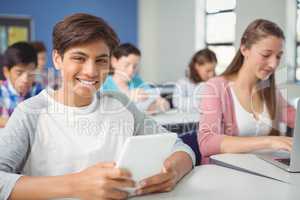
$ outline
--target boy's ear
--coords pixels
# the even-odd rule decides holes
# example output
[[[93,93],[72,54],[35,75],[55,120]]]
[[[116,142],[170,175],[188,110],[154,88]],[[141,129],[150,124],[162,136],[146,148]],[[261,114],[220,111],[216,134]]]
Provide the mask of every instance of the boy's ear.
[[[57,50],[53,50],[52,53],[52,58],[54,65],[55,69],[60,70],[62,65],[62,59],[63,59],[61,55],[59,54]]]
[[[10,71],[8,67],[7,66],[3,66],[2,70],[3,68],[3,74],[6,80],[8,80],[10,76]]]

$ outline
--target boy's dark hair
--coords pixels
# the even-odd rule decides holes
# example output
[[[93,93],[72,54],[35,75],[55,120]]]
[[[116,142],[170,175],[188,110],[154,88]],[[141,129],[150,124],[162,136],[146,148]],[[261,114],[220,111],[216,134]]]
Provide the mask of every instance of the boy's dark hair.
[[[136,56],[141,56],[141,53],[139,49],[133,45],[129,43],[125,43],[123,44],[122,44],[115,48],[112,53],[113,56],[118,59],[123,56],[127,56],[126,57],[131,54],[138,55]]]
[[[58,22],[54,27],[52,35],[53,39],[53,49],[57,50],[61,56],[70,48],[74,46],[91,42],[98,40],[102,40],[103,42],[107,44],[111,51],[119,44],[119,40],[117,35],[114,31],[102,18],[87,14],[83,13],[78,13],[66,17],[61,21]]]
[[[34,47],[37,52],[38,53],[42,52],[46,52],[47,51],[45,46],[43,42],[39,41],[36,41],[29,43]]]
[[[27,64],[34,63],[36,67],[37,65],[37,53],[33,46],[31,45],[27,42],[17,42],[7,48],[4,54],[3,59],[3,66],[7,67],[9,70],[13,67],[19,64]]]

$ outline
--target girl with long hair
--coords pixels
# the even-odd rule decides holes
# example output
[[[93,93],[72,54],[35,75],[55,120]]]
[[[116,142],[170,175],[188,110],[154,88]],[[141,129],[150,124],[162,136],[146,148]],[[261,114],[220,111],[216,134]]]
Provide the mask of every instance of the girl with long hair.
[[[221,76],[211,79],[207,82],[201,102],[201,113],[198,137],[199,148],[202,154],[202,163],[207,163],[209,156],[221,153],[244,153],[262,149],[283,150],[291,151],[292,146],[292,138],[284,136],[280,136],[279,125],[283,123],[292,128],[294,127],[295,117],[295,109],[286,102],[277,88],[275,84],[275,71],[279,64],[283,53],[284,39],[285,39],[283,31],[275,23],[263,19],[259,19],[252,22],[246,29],[242,36],[239,50],[225,72]]]

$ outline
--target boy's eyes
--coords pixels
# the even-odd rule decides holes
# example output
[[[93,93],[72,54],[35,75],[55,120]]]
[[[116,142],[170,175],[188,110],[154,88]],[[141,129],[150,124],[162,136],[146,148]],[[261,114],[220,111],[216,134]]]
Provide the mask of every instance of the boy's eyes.
[[[73,57],[72,59],[79,62],[84,62],[85,60],[85,58],[81,57]]]
[[[86,58],[82,57],[73,57],[72,59],[76,61],[77,62],[82,63],[86,61]],[[108,64],[108,59],[97,59],[95,62],[98,64]]]
[[[21,75],[25,72],[23,71],[18,71],[20,70],[16,71],[16,75]]]
[[[108,59],[99,59],[95,61],[97,62],[95,63],[104,64],[108,64]]]
[[[22,71],[16,71],[17,76],[18,75],[21,75],[22,73]]]
[[[25,72],[30,78],[35,77],[35,71],[34,70],[30,70],[28,71],[15,71],[15,74],[18,76],[22,76]]]

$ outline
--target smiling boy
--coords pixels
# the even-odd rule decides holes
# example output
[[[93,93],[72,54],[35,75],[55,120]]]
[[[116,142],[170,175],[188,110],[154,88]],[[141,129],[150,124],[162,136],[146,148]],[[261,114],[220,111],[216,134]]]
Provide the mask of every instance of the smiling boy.
[[[117,46],[119,41],[115,33],[108,24],[100,18],[86,14],[74,14],[57,23],[53,31],[53,61],[56,68],[61,71],[62,79],[62,86],[57,90],[48,89],[43,91],[37,96],[27,100],[19,105],[8,122],[4,132],[0,137],[0,199],[50,199],[55,198],[92,199],[126,199],[128,195],[122,188],[132,187],[136,184],[131,180],[130,172],[116,168],[114,162],[121,150],[124,142],[129,136],[167,132],[136,109],[126,96],[118,93],[97,93],[109,70],[111,50]],[[136,191],[138,195],[155,192],[170,191],[183,176],[191,170],[195,159],[191,149],[178,140],[174,146],[173,154],[166,160],[161,173],[142,181],[140,189]]]

